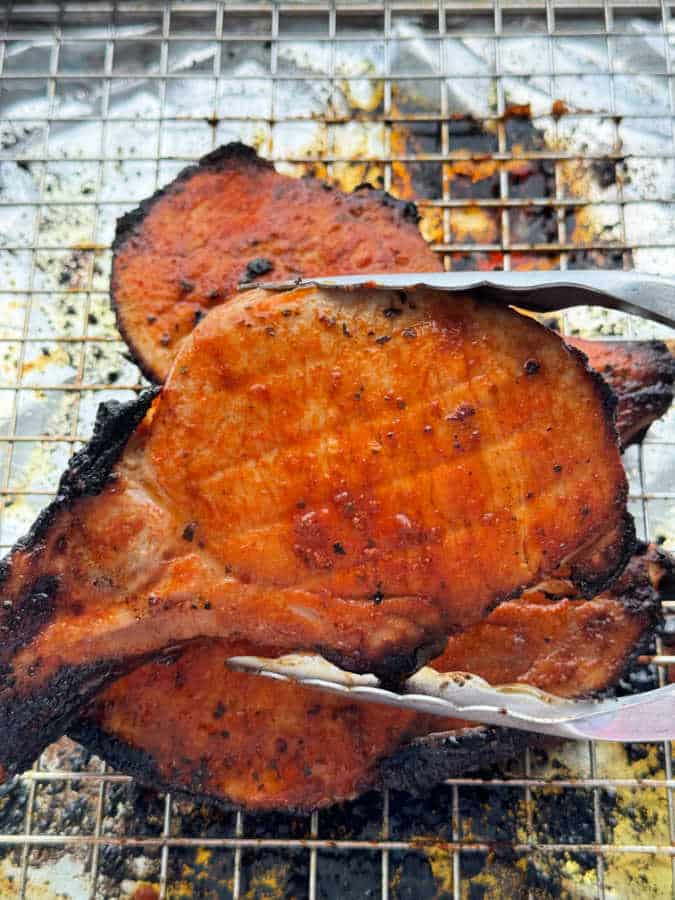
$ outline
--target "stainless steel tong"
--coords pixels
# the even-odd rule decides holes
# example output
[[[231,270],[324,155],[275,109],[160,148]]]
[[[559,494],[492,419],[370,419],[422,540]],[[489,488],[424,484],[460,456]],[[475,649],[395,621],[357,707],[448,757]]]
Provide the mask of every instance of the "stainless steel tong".
[[[324,690],[357,700],[389,705],[416,711],[523,730],[570,739],[610,741],[651,741],[675,739],[675,684],[641,694],[618,699],[588,700],[571,700],[559,698],[527,685],[517,684],[494,687],[477,676],[466,673],[440,673],[428,667],[422,668],[402,684],[400,693],[383,688],[374,676],[353,675],[337,668],[320,657],[299,655],[272,659],[253,657],[236,657],[228,660],[231,667]]]
[[[332,276],[292,281],[252,283],[244,286],[278,290],[288,290],[300,285],[315,285],[320,287],[410,289],[416,286],[425,286],[451,292],[468,292],[535,312],[549,312],[580,305],[598,306],[641,316],[675,328],[675,279],[632,272],[600,270],[596,271],[466,272],[444,272]]]
[[[293,656],[275,660],[241,656],[230,660],[232,667],[275,678],[292,681],[365,701],[566,738],[612,741],[643,741],[675,739],[675,684],[639,695],[616,699],[592,700],[565,700],[525,685],[492,686],[476,675],[464,673],[439,673],[427,666],[408,679],[397,693],[383,688],[373,676],[357,676],[344,672],[319,657]],[[535,312],[550,312],[574,306],[592,305],[634,314],[675,328],[675,278],[605,270],[562,272],[448,272],[319,277],[303,281],[266,282],[248,286],[285,291],[304,284],[322,287],[402,289],[424,286],[452,292],[467,292]]]

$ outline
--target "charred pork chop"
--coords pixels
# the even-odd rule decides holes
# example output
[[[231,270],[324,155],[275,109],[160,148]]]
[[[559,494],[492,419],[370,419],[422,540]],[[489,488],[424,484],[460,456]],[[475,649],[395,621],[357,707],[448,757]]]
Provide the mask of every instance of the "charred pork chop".
[[[348,273],[441,271],[440,259],[419,235],[415,205],[366,186],[348,195],[315,178],[294,179],[278,173],[250,147],[232,142],[209,154],[119,221],[114,246],[112,297],[120,329],[145,374],[156,382],[163,381],[182,342],[208,310],[223,303],[242,281]],[[642,410],[644,422],[663,414],[672,398],[673,366],[669,350],[660,342],[605,342],[565,338],[587,354],[591,366],[601,372],[620,397],[617,421],[625,445],[644,429],[637,412]],[[634,422],[635,433],[628,436],[622,424],[626,416]]]
[[[145,397],[111,416],[104,411],[93,445],[74,458],[56,500],[4,563],[0,619],[0,766],[6,775],[29,762],[107,682],[172,646],[208,636],[282,651],[314,650],[348,668],[399,678],[442,650],[447,635],[477,623],[497,605],[552,574],[570,579],[586,597],[603,590],[622,568],[633,545],[632,523],[626,512],[626,484],[612,419],[613,397],[576,351],[534,321],[499,306],[435,292],[329,291],[307,288],[283,294],[250,291],[211,313],[187,340],[159,397]]]
[[[119,769],[156,788],[177,790],[251,809],[309,809],[348,799],[386,778],[394,786],[426,785],[510,755],[525,736],[502,731],[502,741],[495,740],[497,729],[477,728],[469,723],[339,698],[321,691],[226,669],[227,657],[242,650],[216,641],[191,645],[177,658],[145,665],[111,686],[69,733]],[[657,549],[642,547],[611,591],[588,601],[570,598],[553,602],[538,590],[501,605],[483,621],[450,639],[444,653],[431,664],[440,671],[466,671],[481,675],[493,684],[527,683],[564,697],[576,697],[605,690],[612,685],[659,620],[658,584],[672,564]]]
[[[218,149],[183,171],[174,181],[119,221],[114,246],[112,297],[120,329],[145,374],[154,381],[163,381],[183,341],[206,311],[226,301],[241,281],[274,280],[322,274],[439,271],[443,266],[418,231],[416,206],[365,185],[348,195],[315,178],[293,178],[279,174],[246,145],[232,143]]]

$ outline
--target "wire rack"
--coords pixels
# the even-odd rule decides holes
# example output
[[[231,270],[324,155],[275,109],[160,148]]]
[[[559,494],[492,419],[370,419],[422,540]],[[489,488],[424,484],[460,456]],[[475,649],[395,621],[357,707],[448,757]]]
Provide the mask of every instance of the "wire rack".
[[[672,45],[675,20],[666,2],[410,2],[231,2],[5,3],[0,12],[0,544],[9,547],[46,503],[69,456],[90,433],[96,405],[103,399],[128,397],[142,382],[114,327],[108,304],[109,250],[115,218],[167,181],[186,163],[226,140],[242,139],[295,175],[310,170],[350,187],[367,177],[420,204],[423,232],[447,267],[633,267],[675,275]],[[0,802],[0,896],[5,897],[401,897],[672,896],[675,866],[675,779],[670,745],[566,745],[552,752],[529,751],[513,765],[442,785],[421,801],[394,790],[304,818],[222,812],[146,791],[65,739],[52,747]],[[671,415],[625,456],[638,530],[675,550],[675,418]],[[586,336],[673,337],[666,330],[625,316],[579,310],[564,316],[561,326]],[[663,683],[674,659],[661,639],[634,678],[644,684]]]

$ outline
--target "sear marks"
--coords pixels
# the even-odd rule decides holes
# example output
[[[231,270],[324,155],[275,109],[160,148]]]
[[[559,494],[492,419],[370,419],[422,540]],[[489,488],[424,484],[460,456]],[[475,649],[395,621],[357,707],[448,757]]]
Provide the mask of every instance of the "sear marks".
[[[613,402],[605,386],[558,336],[510,310],[458,295],[450,305],[440,292],[332,291],[307,288],[284,293],[250,291],[213,311],[187,339],[165,385],[142,420],[127,413],[124,439],[96,442],[65,478],[60,499],[43,516],[38,535],[16,547],[4,565],[0,626],[9,630],[0,648],[0,765],[8,774],[31,760],[106,682],[157,654],[196,638],[218,638],[281,652],[311,649],[354,671],[372,671],[389,680],[406,674],[442,651],[447,635],[478,623],[497,605],[551,574],[570,578],[588,597],[603,589],[623,567],[634,541],[626,512],[626,484],[611,417]],[[49,585],[48,617],[31,627],[31,601],[37,586]],[[534,379],[522,367],[535,353],[542,367]]]

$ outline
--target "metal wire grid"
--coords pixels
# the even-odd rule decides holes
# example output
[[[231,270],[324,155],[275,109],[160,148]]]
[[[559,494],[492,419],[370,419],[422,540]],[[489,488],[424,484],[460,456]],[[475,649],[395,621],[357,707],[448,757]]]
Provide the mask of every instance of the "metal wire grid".
[[[275,126],[317,120],[316,115],[276,109],[275,94],[280,81],[326,81],[334,91],[338,82],[373,80],[383,84],[381,109],[367,116],[384,130],[383,152],[368,159],[383,167],[385,188],[392,188],[393,164],[419,162],[442,164],[472,157],[454,143],[449,123],[453,110],[446,77],[472,79],[477,75],[452,71],[443,38],[486,34],[494,43],[494,66],[486,77],[495,87],[495,106],[483,117],[496,125],[496,160],[546,160],[554,166],[554,197],[510,198],[508,174],[503,167],[498,173],[498,198],[471,198],[472,205],[498,212],[501,238],[495,244],[453,240],[452,211],[466,207],[468,200],[454,197],[445,177],[440,195],[421,199],[421,206],[442,210],[442,239],[433,245],[450,269],[460,254],[500,251],[506,269],[523,253],[555,254],[562,269],[581,245],[569,237],[566,210],[584,205],[586,198],[568,197],[560,165],[581,155],[562,149],[514,150],[509,140],[502,54],[512,16],[527,14],[548,43],[549,69],[539,76],[555,80],[554,38],[592,34],[605,43],[609,91],[607,110],[576,113],[611,125],[615,145],[606,151],[583,153],[584,161],[652,158],[647,150],[624,151],[618,80],[631,72],[615,67],[620,40],[635,36],[620,24],[628,11],[660,20],[665,59],[666,111],[641,110],[639,119],[675,121],[671,80],[671,8],[666,2],[619,6],[608,1],[585,4],[589,25],[578,19],[574,3],[439,3],[144,3],[90,4],[6,4],[0,52],[0,90],[16,83],[7,55],[8,43],[36,37],[30,21],[50,21],[46,71],[20,72],[20,83],[45,82],[46,99],[39,115],[25,118],[44,127],[43,149],[25,155],[4,147],[1,157],[21,162],[37,171],[37,198],[24,201],[0,197],[0,213],[24,209],[33,216],[31,241],[15,240],[0,229],[3,254],[27,254],[26,274],[21,284],[0,286],[10,327],[0,319],[6,373],[0,388],[0,418],[5,418],[0,441],[1,492],[6,504],[0,524],[0,543],[10,545],[55,487],[31,462],[33,451],[48,448],[38,460],[55,476],[67,456],[87,434],[96,400],[111,393],[122,397],[139,386],[139,376],[121,355],[123,349],[112,326],[98,327],[106,303],[109,225],[119,207],[131,207],[139,198],[103,194],[109,164],[119,161],[107,136],[119,123],[139,124],[111,114],[113,87],[130,76],[116,68],[116,53],[122,42],[148,42],[119,25],[132,17],[155,17],[158,69],[141,77],[157,84],[157,110],[142,121],[154,127],[154,139],[123,158],[151,167],[156,187],[165,182],[182,162],[199,154],[163,140],[174,125],[194,127],[213,146],[220,142],[219,124],[260,122],[262,117],[218,110],[218,127],[192,114],[175,114],[167,109],[167,87],[177,79],[208,79],[216,94],[222,75],[225,43],[269,44],[269,71],[263,76],[226,76],[271,83],[268,155],[277,162],[325,163],[328,169],[355,159],[336,150],[336,129],[349,120],[344,114],[321,114],[326,136],[324,151],[297,155],[276,152]],[[671,858],[675,878],[675,817],[671,747],[663,746],[664,778],[607,777],[594,746],[589,744],[587,774],[552,781],[538,775],[528,752],[519,777],[454,779],[451,784],[450,837],[441,843],[452,864],[452,896],[460,898],[468,888],[460,866],[463,855],[492,852],[492,842],[463,838],[460,791],[480,787],[523,790],[527,839],[512,845],[517,853],[562,854],[572,850],[595,855],[598,897],[605,897],[607,860],[644,853]],[[320,852],[336,848],[380,856],[380,896],[392,893],[390,854],[416,850],[414,841],[392,837],[389,794],[383,796],[379,840],[338,840],[322,836],[322,814],[311,815],[306,838],[247,836],[247,815],[237,814],[231,835],[187,837],[176,834],[174,800],[165,796],[161,835],[116,837],[103,832],[105,791],[130,779],[107,770],[83,771],[51,767],[43,762],[25,776],[28,792],[22,833],[0,835],[0,844],[22,848],[17,896],[29,896],[32,847],[90,847],[88,896],[100,896],[99,855],[105,845],[159,847],[159,896],[170,894],[169,855],[181,847],[211,847],[233,855],[232,896],[243,894],[246,849],[276,848],[308,854],[307,896],[322,896]],[[653,430],[648,443],[628,455],[633,507],[643,534],[665,533],[675,494],[674,473],[667,467],[675,442],[672,421]],[[611,843],[604,839],[602,792],[625,788],[663,790],[668,806],[668,838],[657,843]],[[554,783],[557,789],[589,792],[593,802],[594,836],[587,844],[539,842],[533,817],[538,792]],[[95,821],[91,834],[46,834],[33,832],[37,787],[72,778],[95,789]],[[77,165],[93,165],[89,193],[52,202],[49,193],[50,166],[64,158],[52,149],[52,132],[80,123],[100,123],[98,153],[76,155]],[[436,72],[392,72],[393,19],[403,13],[423,18],[424,40],[439,47]],[[673,251],[673,238],[627,239],[626,208],[642,198],[626,197],[620,179],[615,200],[593,199],[593,207],[613,203],[620,212],[616,239],[585,241],[583,250],[618,251],[626,269],[639,249]],[[55,334],[34,327],[40,304],[62,302],[65,293],[49,255],[61,253],[74,278],[77,327]],[[359,22],[367,22],[364,34],[382,43],[382,71],[349,76],[336,65],[337,48],[360,37]],[[326,68],[323,75],[287,73],[280,64],[280,47],[303,37],[303,21],[309,22],[307,38],[326,44]],[[558,240],[539,244],[512,240],[512,213],[522,207],[555,210]],[[398,113],[393,102],[393,85],[408,78],[438,81],[440,106],[433,112]],[[55,206],[90,210],[90,238],[74,248],[71,236],[42,240],[41,227]],[[441,140],[437,152],[395,152],[391,133],[398,123],[438,122]],[[206,36],[214,40],[211,72],[177,73],[170,66],[171,46]],[[66,82],[101,85],[99,112],[64,117],[57,111],[57,89]],[[101,44],[99,71],[63,72],[59,59],[73,30],[79,44]],[[46,396],[59,397],[66,410],[55,429],[34,413]],[[650,336],[650,326],[616,319],[627,335]],[[656,659],[661,684],[671,658],[659,644]],[[58,361],[40,368],[45,347]],[[266,23],[260,32],[244,28],[250,20]],[[663,160],[675,159],[671,132],[670,150],[657,154]],[[669,204],[672,197],[651,195],[650,203]],[[353,16],[354,29],[343,32],[340,24]],[[105,375],[110,365],[120,370],[115,380]],[[80,29],[91,18],[97,30]],[[566,325],[581,324],[573,315]]]

